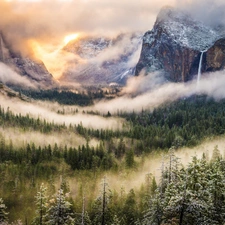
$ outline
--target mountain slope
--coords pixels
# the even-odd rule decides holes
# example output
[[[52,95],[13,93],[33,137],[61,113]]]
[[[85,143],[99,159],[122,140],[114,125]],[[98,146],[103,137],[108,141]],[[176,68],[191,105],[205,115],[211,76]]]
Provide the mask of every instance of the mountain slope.
[[[134,69],[140,53],[141,41],[141,33],[136,33],[134,34],[122,34],[113,39],[105,37],[95,37],[91,36],[81,37],[77,40],[71,42],[63,49],[66,51],[71,52],[76,55],[77,60],[71,63],[67,70],[64,74],[60,80],[63,81],[67,81],[78,82],[85,85],[97,85],[114,83],[123,84],[126,80],[128,76],[134,73]]]
[[[212,28],[205,25],[200,22],[193,19],[185,12],[169,7],[165,7],[159,13],[153,29],[145,33],[143,40],[142,49],[139,61],[136,67],[135,75],[138,75],[144,69],[146,74],[154,71],[161,70],[164,72],[167,79],[178,82],[182,81],[183,82],[187,81],[193,78],[198,72],[199,63],[202,52],[209,49],[221,37],[220,33]],[[206,60],[208,53],[206,51],[203,61],[204,68],[203,72],[207,70]],[[223,69],[223,66],[219,67]]]
[[[19,54],[21,53],[16,53],[11,49],[10,45],[7,41],[2,33],[0,33],[0,62],[8,66],[9,67],[19,75],[26,78],[28,80],[33,84],[36,86],[45,87],[51,86],[56,84],[54,79],[50,73],[48,71],[45,66],[43,62],[37,59],[30,57],[24,57]],[[4,83],[3,74],[0,73],[0,80]],[[16,82],[12,81],[8,81],[9,84],[13,83],[15,85]]]

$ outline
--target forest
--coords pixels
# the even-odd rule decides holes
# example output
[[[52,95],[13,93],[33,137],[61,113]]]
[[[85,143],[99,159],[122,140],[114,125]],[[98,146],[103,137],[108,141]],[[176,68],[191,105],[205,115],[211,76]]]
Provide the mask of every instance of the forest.
[[[191,161],[186,165],[182,164],[176,154],[181,147],[194,148],[206,140],[224,136],[225,130],[225,101],[216,101],[206,96],[193,96],[171,103],[167,103],[153,110],[143,110],[139,113],[134,111],[130,113],[121,111],[114,114],[110,112],[104,114],[82,110],[86,114],[96,114],[103,117],[117,117],[123,119],[122,129],[102,129],[88,128],[81,123],[74,125],[59,124],[55,122],[50,122],[42,118],[35,118],[28,114],[24,115],[15,113],[8,108],[0,107],[0,172],[1,176],[0,185],[0,224],[58,224],[87,224],[96,225],[101,224],[128,225],[150,224],[155,225],[177,224],[181,225],[196,224],[223,224],[225,220],[225,172],[224,149],[220,149],[215,145],[211,156],[206,152],[200,157],[193,155]],[[59,133],[64,137],[72,134],[81,136],[85,140],[85,144],[74,146],[68,144],[60,145],[54,143],[46,145],[28,141],[21,144],[13,137],[6,137],[4,131],[10,127],[23,132],[38,132],[45,135]],[[130,180],[135,179],[133,175],[141,170],[144,161],[165,154],[165,158],[158,166],[158,174],[146,173],[141,181],[136,186],[128,188],[119,183],[117,188],[110,178],[120,176]],[[90,105],[89,98],[85,103],[85,96],[82,105]],[[39,96],[41,100],[46,100],[43,93]],[[92,140],[97,141],[95,145],[91,144]],[[79,113],[75,109],[74,113]]]

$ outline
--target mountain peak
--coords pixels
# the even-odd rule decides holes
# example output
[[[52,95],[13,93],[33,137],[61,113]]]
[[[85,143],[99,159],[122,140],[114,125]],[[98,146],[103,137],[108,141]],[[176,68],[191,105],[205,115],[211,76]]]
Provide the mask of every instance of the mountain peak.
[[[186,12],[182,10],[175,8],[167,6],[162,8],[159,13],[157,17],[156,24],[155,22],[154,29],[161,28],[165,33],[172,37],[173,41],[182,46],[186,47],[200,51],[207,49],[212,46],[219,37],[219,33],[212,28],[198,21],[193,18]]]
[[[187,12],[171,7],[163,7],[159,13],[156,21],[152,30],[145,33],[143,40],[141,55],[138,64],[137,63],[135,74],[138,75],[143,68],[147,74],[156,71],[163,71],[168,80],[179,82],[184,82],[192,79],[198,72],[200,60],[202,56],[202,52],[204,51],[202,72],[214,71],[219,70],[224,68],[224,39],[221,39],[221,33],[217,30],[215,30],[209,26],[191,17]],[[214,57],[218,55],[218,50],[221,57]],[[217,42],[220,38],[222,42]]]

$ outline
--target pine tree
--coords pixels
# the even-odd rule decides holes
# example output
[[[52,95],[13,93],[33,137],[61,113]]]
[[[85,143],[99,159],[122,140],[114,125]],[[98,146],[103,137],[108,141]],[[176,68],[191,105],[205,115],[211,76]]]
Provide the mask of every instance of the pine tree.
[[[121,223],[118,217],[116,216],[118,215],[114,215],[112,222],[112,224],[110,225],[121,225]]]
[[[138,215],[137,203],[135,197],[135,193],[133,189],[131,189],[127,196],[127,198],[126,198],[123,210],[123,213],[125,218],[126,224],[134,225],[136,220],[137,220],[137,213]]]
[[[7,207],[6,206],[4,203],[3,199],[1,197],[0,199],[0,224],[4,224],[3,223],[7,222],[8,218],[7,219],[8,212],[6,212]]]
[[[108,183],[106,182],[106,178],[104,177],[102,184],[102,189],[101,194],[94,202],[94,203],[92,207],[91,219],[93,223],[94,224],[105,225],[110,223],[111,217],[110,212],[109,203],[112,197],[111,194],[111,192],[108,187]]]
[[[219,150],[217,145],[216,145],[213,150],[213,152],[211,160],[213,162],[220,158],[221,158],[221,154]]]
[[[134,158],[134,151],[132,148],[131,150],[127,150],[125,157],[126,165],[129,169],[130,168],[134,167],[135,163]]]
[[[144,218],[142,222],[143,225],[150,225],[148,224],[155,225],[161,225],[163,221],[164,212],[163,209],[164,208],[163,204],[163,200],[160,188],[157,188],[154,194],[154,197],[150,198],[149,201],[149,206],[148,210],[144,213]]]
[[[210,194],[209,200],[210,206],[210,218],[212,219],[212,223],[217,224],[222,224],[225,219],[225,198],[224,194],[225,188],[225,181],[224,183],[225,178],[224,171],[222,171],[222,166],[221,162],[218,157],[218,159],[217,160],[213,162],[208,173],[209,177],[208,184],[208,190]]]
[[[71,207],[71,203],[68,201],[67,200],[64,194],[62,189],[59,189],[58,193],[55,199],[50,200],[50,207],[47,212],[47,224],[52,225],[72,225],[74,222],[73,213]]]
[[[47,204],[47,195],[46,197],[47,188],[43,185],[45,184],[41,184],[40,189],[41,190],[37,192],[36,199],[36,206],[37,208],[35,213],[36,215],[32,223],[34,225],[45,225],[46,223]]]

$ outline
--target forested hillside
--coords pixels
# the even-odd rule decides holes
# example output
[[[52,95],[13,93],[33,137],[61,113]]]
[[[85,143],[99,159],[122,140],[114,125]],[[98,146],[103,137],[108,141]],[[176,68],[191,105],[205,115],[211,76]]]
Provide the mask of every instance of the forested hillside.
[[[81,123],[76,125],[61,123],[49,122],[42,118],[35,118],[28,114],[23,115],[12,112],[9,108],[0,107],[0,195],[1,199],[0,220],[3,225],[20,219],[22,224],[122,224],[222,224],[225,219],[225,185],[224,181],[225,167],[223,149],[214,148],[212,157],[207,155],[207,151],[200,159],[193,155],[192,161],[186,166],[182,165],[175,153],[182,147],[192,148],[200,144],[207,139],[217,137],[224,138],[225,126],[225,101],[217,102],[205,96],[195,96],[187,99],[181,99],[173,103],[167,103],[152,111],[143,110],[139,113],[118,112],[116,116],[111,113],[102,116],[99,112],[90,112],[104,117],[120,117],[124,119],[122,129],[104,129],[88,128]],[[122,183],[116,187],[110,183],[108,177],[124,177],[124,179],[134,179],[133,174],[141,171],[144,161],[163,153],[167,156],[158,167],[158,174],[145,173],[146,180],[142,180],[134,187],[125,188]],[[37,132],[46,135],[60,134],[65,141],[63,145],[55,143],[45,145],[34,141],[21,143],[13,136],[6,135],[7,129],[18,129],[21,133],[30,132]],[[86,143],[75,146],[68,143],[66,137],[72,134],[82,137]],[[84,110],[85,114],[91,113]],[[95,145],[90,144],[95,140]]]

